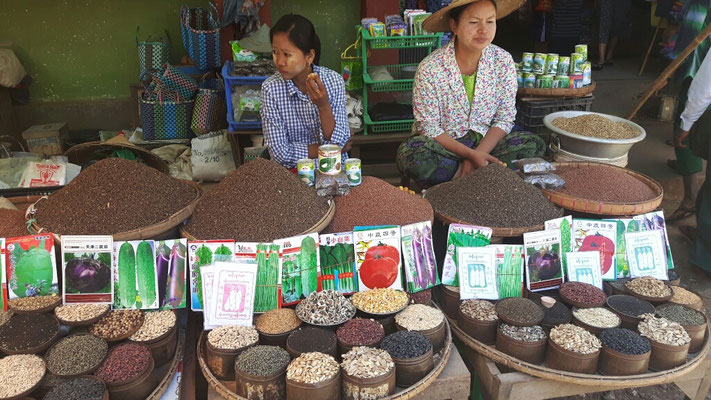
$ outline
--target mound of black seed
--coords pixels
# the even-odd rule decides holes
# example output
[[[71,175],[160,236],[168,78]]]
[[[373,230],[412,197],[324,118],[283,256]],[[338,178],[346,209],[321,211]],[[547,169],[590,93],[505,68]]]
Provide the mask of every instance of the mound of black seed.
[[[620,328],[604,329],[599,336],[604,346],[625,354],[634,355],[639,355],[647,353],[651,348],[649,340],[628,329]]]
[[[429,339],[421,333],[412,331],[400,331],[389,335],[384,338],[381,344],[381,348],[385,350],[394,358],[406,359],[418,357],[424,354],[432,348],[432,345]]]

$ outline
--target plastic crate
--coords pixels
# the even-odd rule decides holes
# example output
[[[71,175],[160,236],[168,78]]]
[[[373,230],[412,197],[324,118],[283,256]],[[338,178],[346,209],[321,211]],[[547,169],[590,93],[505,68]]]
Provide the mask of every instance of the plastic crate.
[[[224,82],[227,107],[227,113],[226,118],[231,132],[242,130],[262,130],[262,125],[261,121],[242,122],[234,120],[234,115],[232,101],[231,99],[233,86],[252,86],[261,85],[269,76],[233,76],[229,73],[234,69],[233,62],[228,60],[223,66],[222,71],[222,75]]]
[[[593,94],[585,97],[575,98],[537,99],[517,99],[517,106],[516,123],[525,130],[535,133],[538,133],[544,126],[543,120],[545,116],[551,113],[559,111],[591,111],[594,98]]]
[[[364,125],[365,125],[363,134],[366,135],[369,133],[384,133],[391,132],[410,131],[414,122],[414,119],[406,120],[378,121],[373,121],[364,109]]]
[[[391,36],[371,37],[369,31],[365,29],[360,29],[362,38],[372,49],[382,49],[422,47],[439,47],[442,35],[442,33],[437,33],[428,35],[410,36]]]
[[[408,73],[403,68],[410,67],[417,67],[418,63],[413,63],[411,64],[402,64],[378,66],[369,66],[369,69],[384,67],[395,78],[392,80],[386,80],[384,81],[372,79],[368,71],[364,72],[363,79],[364,83],[368,85],[373,92],[408,91],[412,90],[414,78],[401,78]]]

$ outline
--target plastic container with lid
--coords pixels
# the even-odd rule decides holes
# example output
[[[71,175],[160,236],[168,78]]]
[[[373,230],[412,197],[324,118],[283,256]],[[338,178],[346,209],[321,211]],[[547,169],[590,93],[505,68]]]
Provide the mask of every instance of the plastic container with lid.
[[[537,341],[529,342],[514,339],[508,336],[499,328],[497,330],[496,345],[496,349],[504,353],[523,361],[533,364],[539,364],[543,363],[546,349],[547,338],[544,338]]]
[[[593,353],[584,354],[568,350],[559,345],[549,338],[547,351],[545,359],[546,365],[550,368],[572,372],[592,374],[597,370],[600,348]]]
[[[339,370],[334,376],[324,381],[312,384],[297,382],[286,378],[286,398],[290,400],[330,400],[340,398],[341,390],[341,371]]]
[[[380,376],[369,378],[359,378],[343,373],[342,382],[342,400],[357,400],[369,398],[380,398],[385,397],[391,394],[395,391],[396,383],[396,369],[394,366],[386,373]]]
[[[395,363],[396,385],[402,387],[408,387],[423,379],[434,367],[434,362],[432,348],[430,348],[427,352],[419,356],[411,358],[400,358],[392,357],[393,362]]]
[[[651,354],[651,350],[641,355],[626,354],[607,347],[603,345],[598,362],[598,370],[601,374],[613,376],[628,375],[634,375],[646,373],[648,369]]]

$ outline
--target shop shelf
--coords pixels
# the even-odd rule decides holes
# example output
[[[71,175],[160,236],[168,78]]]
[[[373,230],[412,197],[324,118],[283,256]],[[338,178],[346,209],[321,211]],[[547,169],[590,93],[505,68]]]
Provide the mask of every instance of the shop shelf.
[[[395,36],[371,37],[369,31],[365,29],[360,29],[363,41],[373,49],[413,48],[414,47],[430,47],[435,48],[439,47],[443,33],[438,33],[426,35]]]
[[[516,123],[525,130],[535,133],[540,133],[544,126],[543,119],[548,114],[559,111],[591,111],[594,98],[593,94],[585,97],[575,98],[537,99],[527,99],[523,98],[517,100],[517,106]]]
[[[261,121],[248,121],[250,122],[235,121],[232,102],[232,98],[233,86],[260,86],[269,76],[233,76],[229,73],[234,69],[233,62],[228,60],[223,66],[222,71],[222,76],[224,81],[227,106],[227,114],[226,116],[229,127],[229,131],[249,130],[262,129],[262,125]]]
[[[364,83],[374,92],[408,91],[412,90],[414,79],[414,71],[410,73],[409,69],[416,69],[418,63],[414,63],[410,64],[402,64],[378,66],[370,66],[369,70],[380,67],[385,67],[386,69],[394,79],[392,80],[373,80],[369,72],[364,72]]]
[[[373,121],[370,117],[368,112],[364,110],[364,115],[363,113],[365,128],[363,134],[366,135],[369,133],[384,133],[406,131],[410,131],[414,122],[414,119],[402,120],[380,121]]]

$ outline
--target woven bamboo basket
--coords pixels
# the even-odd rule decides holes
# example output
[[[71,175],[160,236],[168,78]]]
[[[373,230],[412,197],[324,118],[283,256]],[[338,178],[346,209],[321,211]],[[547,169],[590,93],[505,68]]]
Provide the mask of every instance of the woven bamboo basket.
[[[453,344],[452,341],[452,333],[450,329],[449,323],[446,323],[446,333],[445,344],[441,351],[435,355],[435,363],[434,367],[425,377],[415,384],[407,388],[397,388],[395,393],[387,397],[383,397],[384,400],[403,400],[412,399],[426,390],[439,376],[446,366],[450,356]],[[200,336],[197,347],[198,361],[203,374],[209,385],[223,398],[229,400],[246,400],[246,398],[240,396],[235,393],[234,389],[235,381],[221,381],[214,376],[207,365],[204,348],[207,334],[203,331]]]
[[[618,169],[642,182],[651,188],[656,195],[653,199],[647,201],[627,203],[603,202],[572,196],[554,191],[542,189],[543,192],[550,201],[558,206],[568,210],[590,214],[610,216],[626,216],[643,214],[656,210],[661,204],[664,192],[662,187],[658,182],[647,176],[631,170],[607,164],[587,163],[553,163],[557,169],[567,167],[578,168],[592,166],[614,169]]]
[[[650,371],[643,374],[623,376],[616,376],[576,373],[553,369],[540,365],[531,364],[510,356],[499,351],[493,346],[488,346],[466,334],[458,325],[455,320],[450,319],[450,324],[453,334],[466,346],[481,354],[494,362],[524,373],[533,376],[558,382],[571,383],[579,385],[613,387],[623,388],[632,385],[637,387],[664,384],[673,382],[690,372],[702,364],[711,347],[711,342],[708,335],[711,328],[707,327],[707,335],[703,347],[698,353],[689,355],[685,364],[668,370],[656,372]]]
[[[42,196],[38,195],[19,196],[7,198],[17,209],[24,212],[33,204],[37,202]]]
[[[295,236],[304,235],[312,233],[319,233],[326,228],[333,218],[336,210],[335,201],[331,201],[329,208],[322,218],[313,226],[307,230]],[[181,237],[186,238],[189,240],[209,240],[214,238],[206,239],[199,239],[185,229],[185,225],[184,224],[180,226],[180,231]]]
[[[79,165],[83,165],[93,160],[101,159],[101,156],[108,157],[113,151],[125,149],[129,150],[142,159],[145,164],[169,175],[169,169],[167,163],[158,156],[153,153],[138,146],[134,145],[127,141],[125,142],[120,141],[108,142],[95,141],[78,144],[65,151],[64,155],[68,158],[69,162]]]
[[[555,97],[582,97],[587,95],[593,93],[596,87],[596,82],[593,81],[590,85],[578,89],[562,88],[518,88],[517,94],[520,98],[524,96],[531,97],[540,97],[544,98]]]
[[[154,374],[162,378],[154,390],[145,400],[157,400],[161,399],[168,389],[174,378],[184,353],[185,339],[185,332],[181,330],[179,336],[173,359],[168,363],[161,367],[155,369]]]
[[[492,243],[494,237],[504,238],[505,237],[517,237],[521,236],[525,233],[544,230],[544,224],[539,225],[524,227],[509,228],[499,227],[490,227],[492,230]],[[470,225],[480,225],[478,224],[461,220],[435,210],[435,219],[447,225],[455,223]],[[557,216],[561,218],[564,214],[564,210],[562,208]]]
[[[123,241],[162,238],[161,235],[166,233],[175,228],[192,215],[193,210],[204,192],[197,182],[185,181],[195,189],[195,195],[193,199],[189,204],[162,221],[148,226],[123,232],[112,234],[114,241]],[[36,209],[47,196],[42,196],[31,205],[26,214],[28,221],[32,218]],[[31,234],[39,234],[49,231],[42,227],[35,221],[30,226]],[[61,234],[54,234],[56,243],[61,243]]]

